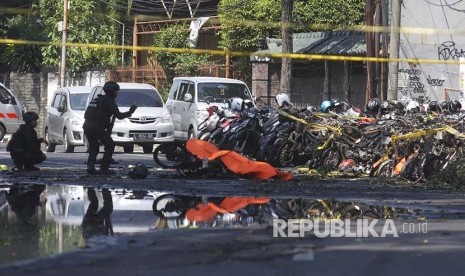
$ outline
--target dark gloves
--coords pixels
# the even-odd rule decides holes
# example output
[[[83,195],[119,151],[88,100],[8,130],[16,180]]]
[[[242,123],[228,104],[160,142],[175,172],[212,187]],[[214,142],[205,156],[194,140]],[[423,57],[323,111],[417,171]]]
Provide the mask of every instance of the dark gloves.
[[[137,106],[133,104],[133,106],[132,104],[129,110],[129,111],[131,114],[134,113],[134,112],[137,108]]]

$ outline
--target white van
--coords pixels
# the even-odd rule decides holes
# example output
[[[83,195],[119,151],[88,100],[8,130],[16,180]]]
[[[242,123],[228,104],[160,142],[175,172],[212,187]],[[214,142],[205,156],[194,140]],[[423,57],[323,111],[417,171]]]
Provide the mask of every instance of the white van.
[[[0,140],[1,142],[6,134],[10,134],[15,132],[23,122],[22,117],[23,109],[20,103],[10,90],[1,83],[0,84]]]
[[[246,84],[242,81],[228,78],[206,77],[178,77],[173,79],[173,84],[170,90],[166,105],[171,112],[174,128],[174,133],[175,139],[184,139],[196,137],[198,125],[208,118],[208,107],[214,105],[220,107],[226,108],[228,100],[234,97],[250,100],[255,104],[250,91]]]
[[[116,119],[112,131],[112,138],[117,146],[122,146],[125,153],[129,153],[133,152],[135,144],[142,146],[144,153],[151,153],[153,149],[153,145],[165,142],[170,142],[174,141],[173,134],[173,125],[170,114],[165,104],[158,91],[151,84],[135,83],[123,83],[119,82],[120,89],[116,98],[116,102],[120,112],[127,112],[132,104],[139,106],[131,117],[122,120]],[[99,95],[104,94],[103,89],[103,84],[93,87],[87,100],[86,107],[95,98]]]

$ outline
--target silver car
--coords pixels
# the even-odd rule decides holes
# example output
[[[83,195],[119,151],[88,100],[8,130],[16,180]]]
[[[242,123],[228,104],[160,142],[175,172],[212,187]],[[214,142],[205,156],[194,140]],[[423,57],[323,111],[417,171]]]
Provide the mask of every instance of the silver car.
[[[129,153],[133,152],[135,144],[142,146],[144,153],[151,153],[155,144],[174,141],[173,134],[173,125],[170,113],[166,107],[164,102],[159,93],[152,85],[140,83],[118,83],[120,87],[116,101],[120,112],[126,112],[132,104],[139,106],[131,117],[122,120],[116,119],[112,131],[112,138],[117,146],[122,146],[125,153]],[[101,84],[93,87],[87,100],[87,104],[100,94],[104,94]]]
[[[57,89],[54,93],[49,107],[48,107],[44,130],[45,136],[49,144],[46,148],[47,152],[54,152],[56,145],[64,145],[65,152],[73,152],[76,146],[84,146],[83,133],[83,129],[84,115],[87,99],[92,87],[90,86],[76,86],[74,87],[65,87]]]

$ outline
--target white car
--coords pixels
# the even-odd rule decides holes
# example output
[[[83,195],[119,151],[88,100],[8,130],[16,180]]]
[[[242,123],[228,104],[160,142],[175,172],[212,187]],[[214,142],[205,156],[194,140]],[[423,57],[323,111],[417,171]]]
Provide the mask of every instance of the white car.
[[[173,125],[171,115],[159,93],[152,85],[140,83],[118,83],[120,87],[116,100],[120,112],[124,112],[128,111],[130,106],[134,104],[138,107],[131,117],[122,120],[116,119],[112,131],[112,138],[117,146],[123,146],[125,154],[133,152],[135,144],[142,146],[144,153],[151,153],[155,144],[174,141],[173,134]],[[103,84],[93,87],[91,92],[87,100],[87,104],[99,95],[104,93],[102,88]]]
[[[47,114],[45,122],[45,130],[44,128],[45,138],[49,144],[46,148],[47,152],[54,152],[56,145],[64,145],[65,152],[73,152],[75,146],[84,146],[83,131],[84,113],[87,99],[92,87],[90,86],[76,86],[74,87],[65,87],[57,89],[53,95],[50,105],[47,110]]]
[[[172,116],[174,128],[174,134],[175,138],[180,140],[189,139],[197,136],[199,124],[203,122],[209,115],[207,109],[213,105],[222,108],[228,108],[227,101],[234,97],[238,97],[244,100],[250,100],[255,105],[253,98],[249,89],[245,83],[239,80],[226,78],[208,77],[175,77],[173,81],[166,104]]]
[[[23,110],[21,104],[11,91],[0,82],[0,140],[1,142],[6,134],[11,134],[15,132],[23,122],[22,117]]]

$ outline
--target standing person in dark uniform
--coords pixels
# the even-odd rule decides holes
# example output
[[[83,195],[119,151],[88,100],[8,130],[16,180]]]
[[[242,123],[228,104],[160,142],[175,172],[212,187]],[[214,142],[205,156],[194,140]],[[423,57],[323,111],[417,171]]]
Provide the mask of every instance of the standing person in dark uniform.
[[[10,155],[17,170],[38,171],[41,170],[33,165],[39,164],[46,160],[46,156],[41,150],[41,143],[49,144],[44,138],[38,138],[37,133],[34,128],[37,127],[39,116],[34,112],[27,112],[22,116],[25,123],[21,125],[19,129],[13,134],[11,139],[7,146],[7,151],[10,151]]]
[[[88,238],[92,236],[97,235],[113,236],[113,229],[110,216],[113,211],[113,203],[111,193],[108,189],[102,189],[101,192],[103,199],[103,205],[101,209],[99,209],[99,201],[96,193],[96,189],[88,186],[87,191],[88,201],[89,199],[90,203],[87,210],[82,222],[82,226],[84,237]]]
[[[90,174],[97,174],[95,167],[95,163],[99,150],[99,140],[104,146],[105,151],[101,162],[100,171],[101,174],[113,174],[109,167],[114,150],[115,144],[111,137],[112,123],[113,125],[112,118],[122,119],[130,117],[138,106],[132,105],[128,112],[121,113],[117,107],[115,99],[117,96],[117,92],[120,88],[116,82],[112,81],[109,81],[104,84],[103,89],[105,95],[100,95],[90,102],[85,112],[84,116],[85,120],[83,128],[89,144],[89,153],[87,165],[87,172]]]

